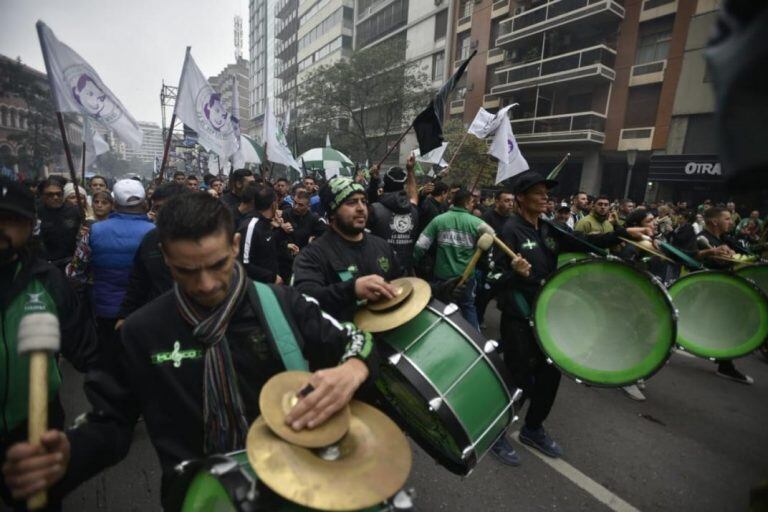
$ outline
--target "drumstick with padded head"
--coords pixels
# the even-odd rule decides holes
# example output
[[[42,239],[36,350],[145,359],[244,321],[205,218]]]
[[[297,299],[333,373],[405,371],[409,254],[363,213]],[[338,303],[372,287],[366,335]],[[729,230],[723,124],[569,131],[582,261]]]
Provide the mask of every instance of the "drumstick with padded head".
[[[476,250],[471,259],[468,265],[465,269],[457,286],[459,286],[466,282],[474,271],[475,267],[483,253],[490,249],[493,244],[493,237],[484,232],[478,239],[476,245]]]
[[[478,231],[482,233],[491,235],[495,244],[506,254],[513,260],[519,258],[520,256],[509,248],[502,240],[497,237],[495,231],[490,225],[484,223],[478,226]]]
[[[42,436],[48,427],[48,363],[50,354],[58,351],[60,346],[60,336],[59,323],[57,317],[50,313],[43,312],[26,315],[22,318],[18,331],[18,351],[20,355],[29,354],[29,399],[28,422],[28,443],[40,445]],[[37,510],[45,507],[47,503],[47,495],[45,491],[41,491],[27,499],[27,507],[31,510]]]

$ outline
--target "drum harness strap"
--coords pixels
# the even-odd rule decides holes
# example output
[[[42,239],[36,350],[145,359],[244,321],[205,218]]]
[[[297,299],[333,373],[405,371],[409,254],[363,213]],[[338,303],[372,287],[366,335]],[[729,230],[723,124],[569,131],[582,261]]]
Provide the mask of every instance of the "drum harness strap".
[[[309,366],[300,349],[297,341],[272,289],[264,283],[253,282],[269,330],[272,335],[279,354],[284,365],[287,370],[295,370],[308,371]]]

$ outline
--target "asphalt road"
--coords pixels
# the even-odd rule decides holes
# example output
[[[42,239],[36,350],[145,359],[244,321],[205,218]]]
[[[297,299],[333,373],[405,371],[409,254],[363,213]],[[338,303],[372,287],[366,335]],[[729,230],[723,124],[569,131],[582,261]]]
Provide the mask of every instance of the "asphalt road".
[[[742,511],[748,508],[750,488],[768,476],[768,365],[754,355],[737,361],[737,367],[756,378],[754,386],[746,386],[717,378],[713,362],[675,354],[666,367],[648,382],[646,403],[632,402],[618,390],[589,388],[564,378],[557,401],[546,426],[565,451],[563,467],[554,468],[517,443],[524,464],[518,468],[504,467],[488,455],[468,478],[460,478],[437,466],[431,458],[414,445],[414,465],[409,484],[416,490],[419,511],[535,511],[542,510],[587,511],[622,510],[663,511]],[[159,472],[156,456],[140,423],[128,459],[81,486],[65,503],[66,512],[95,511],[159,511]],[[86,409],[78,375],[68,368],[65,373],[64,398],[69,420]],[[489,308],[487,335],[497,337],[498,313]]]

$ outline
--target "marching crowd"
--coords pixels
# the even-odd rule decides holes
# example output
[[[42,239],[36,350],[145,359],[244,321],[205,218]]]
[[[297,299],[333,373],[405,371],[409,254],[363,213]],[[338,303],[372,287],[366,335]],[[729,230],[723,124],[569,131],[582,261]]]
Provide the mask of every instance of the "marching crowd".
[[[126,456],[134,423],[142,415],[163,467],[163,504],[173,509],[172,468],[181,461],[242,448],[246,427],[258,414],[258,390],[269,377],[287,367],[273,318],[294,334],[313,374],[311,391],[290,414],[290,425],[299,430],[320,424],[375,378],[377,355],[370,336],[349,324],[360,301],[394,297],[391,279],[414,274],[428,280],[435,298],[456,303],[467,322],[479,330],[485,327],[485,310],[494,299],[502,312],[500,330],[505,363],[515,383],[530,403],[519,438],[549,456],[560,457],[562,449],[542,426],[555,402],[561,372],[546,362],[527,320],[541,282],[557,270],[557,255],[566,252],[589,252],[583,240],[639,264],[668,284],[680,274],[681,266],[650,257],[620,238],[668,242],[711,269],[728,266],[712,257],[763,251],[767,224],[757,211],[742,211],[733,204],[640,203],[581,193],[557,199],[548,192],[558,184],[530,170],[516,176],[511,185],[494,191],[470,190],[438,179],[418,184],[411,159],[404,166],[325,181],[311,175],[293,183],[284,178],[271,179],[248,169],[237,169],[227,177],[176,174],[167,182],[145,186],[137,179],[108,180],[96,175],[81,186],[55,175],[33,184],[2,179],[0,202],[0,310],[4,345],[0,443],[3,477],[2,500],[23,509],[22,499],[41,489],[50,489],[53,507],[74,486]],[[62,341],[60,354],[88,376],[85,390],[93,409],[77,427],[64,432],[64,413],[56,394],[61,378],[52,370],[50,428],[39,448],[26,443],[26,372],[13,346],[21,317],[38,303],[59,318]],[[515,252],[514,258],[492,248],[467,281],[459,282],[482,232],[495,234]],[[493,454],[508,466],[521,464],[513,447],[504,436],[493,448]],[[718,363],[718,375],[747,384],[753,381],[727,360]],[[630,385],[624,391],[637,401],[646,399],[639,387]]]

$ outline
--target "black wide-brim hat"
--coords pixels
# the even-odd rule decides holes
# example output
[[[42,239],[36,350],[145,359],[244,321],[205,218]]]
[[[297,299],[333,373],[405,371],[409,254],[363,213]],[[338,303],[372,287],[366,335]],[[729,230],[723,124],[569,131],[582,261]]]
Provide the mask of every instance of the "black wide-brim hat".
[[[547,189],[550,190],[559,184],[556,180],[547,179],[536,171],[529,170],[522,173],[513,178],[512,191],[515,194],[519,194],[524,193],[532,187],[540,183],[544,183]]]

